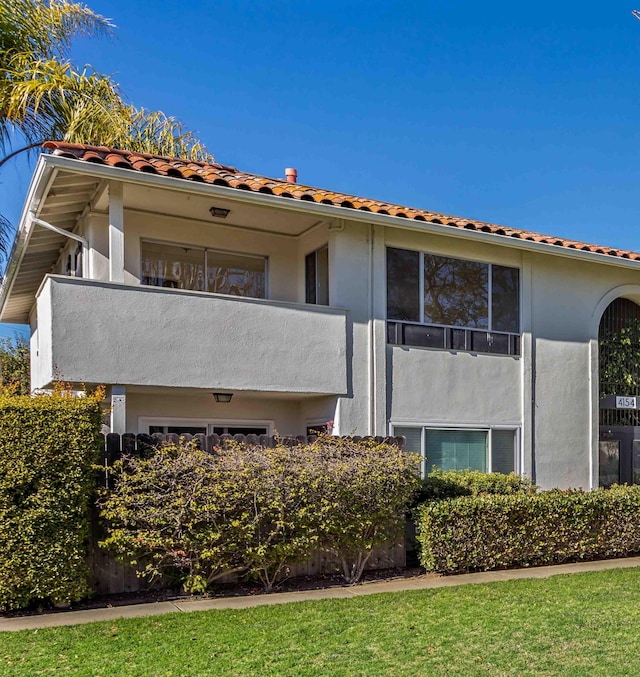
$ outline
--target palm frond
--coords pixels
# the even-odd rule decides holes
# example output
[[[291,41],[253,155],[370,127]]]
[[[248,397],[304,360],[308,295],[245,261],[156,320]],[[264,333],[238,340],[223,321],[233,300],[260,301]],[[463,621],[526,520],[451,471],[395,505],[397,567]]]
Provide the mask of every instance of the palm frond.
[[[171,157],[184,158],[202,162],[214,162],[213,156],[197,138],[193,132],[186,130],[181,122],[172,116],[168,116],[161,111],[153,111],[142,108],[137,109],[131,105],[128,109],[129,119],[119,132],[118,137],[113,139],[113,145],[135,151],[156,154]]]
[[[37,60],[66,55],[73,38],[79,35],[88,36],[101,34],[110,35],[114,26],[110,20],[94,12],[82,3],[72,2],[65,0],[0,0],[0,63],[18,53],[30,54]]]
[[[159,111],[137,108],[126,102],[116,82],[88,66],[78,69],[69,61],[62,57],[72,36],[79,33],[89,34],[110,29],[111,23],[82,4],[63,0],[0,0],[0,27],[9,26],[8,36],[0,36],[0,48],[3,42],[15,46],[0,56],[0,150],[7,150],[16,132],[25,140],[25,147],[50,139],[110,146],[131,150],[211,162],[214,158],[191,131],[185,129],[180,121]]]

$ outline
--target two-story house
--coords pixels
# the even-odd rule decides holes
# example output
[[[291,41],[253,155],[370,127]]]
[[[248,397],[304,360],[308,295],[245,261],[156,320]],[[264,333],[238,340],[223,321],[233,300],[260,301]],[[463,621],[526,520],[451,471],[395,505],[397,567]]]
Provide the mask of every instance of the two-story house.
[[[635,450],[636,387],[628,378],[601,398],[599,378],[599,330],[634,326],[640,315],[640,254],[576,242],[299,185],[292,170],[285,179],[270,179],[218,164],[208,165],[105,148],[48,142],[35,170],[0,294],[0,321],[31,324],[32,388],[45,389],[57,378],[77,384],[105,384],[109,391],[112,430],[119,432],[307,433],[331,420],[336,434],[377,435],[402,434],[429,466],[524,472],[541,485],[595,487],[616,480],[631,481],[640,468],[640,447]],[[601,400],[606,410],[625,414],[602,421]]]

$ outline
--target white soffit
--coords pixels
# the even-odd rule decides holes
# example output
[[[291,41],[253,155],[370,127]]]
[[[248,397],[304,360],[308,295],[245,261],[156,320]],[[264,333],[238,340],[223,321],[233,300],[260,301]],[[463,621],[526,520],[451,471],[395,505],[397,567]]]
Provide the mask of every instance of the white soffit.
[[[79,218],[95,193],[100,182],[99,178],[63,171],[58,171],[49,178],[42,176],[41,181],[50,181],[49,186],[34,186],[42,189],[42,196],[37,201],[32,194],[27,199],[6,275],[1,292],[3,304],[0,313],[0,322],[28,323],[30,311],[34,303],[35,296],[44,276],[51,271],[67,241],[65,237],[32,222],[27,213],[32,209],[37,210],[37,217],[68,232],[73,232],[76,228]],[[9,285],[10,289],[5,289],[5,285]]]

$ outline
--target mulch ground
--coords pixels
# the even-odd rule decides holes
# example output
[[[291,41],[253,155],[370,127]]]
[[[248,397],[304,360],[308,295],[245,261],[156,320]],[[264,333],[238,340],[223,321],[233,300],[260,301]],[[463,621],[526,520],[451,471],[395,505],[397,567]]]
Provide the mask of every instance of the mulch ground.
[[[97,595],[62,608],[50,606],[36,605],[30,608],[0,613],[0,618],[62,613],[72,611],[179,600],[195,600],[228,597],[249,596],[267,594],[259,583],[246,582],[220,583],[207,595],[190,595],[178,590],[151,590],[111,595]],[[348,587],[341,575],[325,575],[293,577],[284,581],[275,588],[273,592],[290,592],[341,587]],[[398,569],[383,569],[364,572],[361,582],[384,581],[414,577],[424,574],[424,569],[417,567]]]

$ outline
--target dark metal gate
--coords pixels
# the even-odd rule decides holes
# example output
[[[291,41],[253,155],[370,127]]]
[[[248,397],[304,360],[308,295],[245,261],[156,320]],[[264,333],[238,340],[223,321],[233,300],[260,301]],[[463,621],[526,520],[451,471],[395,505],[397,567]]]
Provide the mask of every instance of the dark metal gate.
[[[640,483],[640,306],[628,299],[618,298],[607,307],[600,322],[599,333],[600,440],[599,449],[599,476],[600,486],[609,486],[615,483]]]

